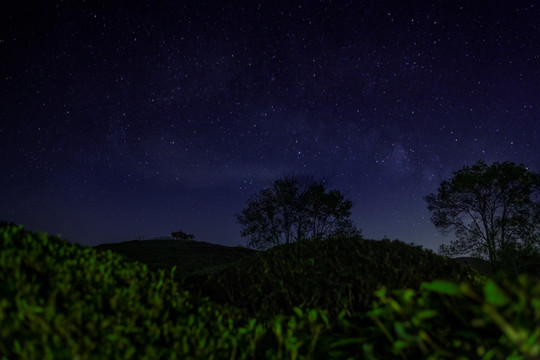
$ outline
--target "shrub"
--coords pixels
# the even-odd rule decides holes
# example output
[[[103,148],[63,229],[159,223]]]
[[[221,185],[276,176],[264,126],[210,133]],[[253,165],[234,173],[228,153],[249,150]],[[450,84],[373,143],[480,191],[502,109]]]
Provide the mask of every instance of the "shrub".
[[[306,308],[321,308],[329,310],[329,316],[335,316],[344,310],[346,314],[366,311],[374,299],[373,292],[383,285],[390,289],[405,287],[418,288],[422,282],[437,279],[450,279],[463,280],[468,277],[468,271],[453,260],[437,255],[418,246],[408,245],[398,241],[383,240],[379,241],[366,240],[360,237],[340,237],[319,241],[302,241],[292,244],[281,245],[242,259],[222,271],[192,276],[185,279],[184,285],[193,290],[200,290],[205,296],[222,303],[229,303],[247,310],[252,314],[266,318],[282,313],[290,314],[295,306]]]
[[[472,286],[469,282],[456,283],[444,281],[435,281],[423,284],[420,291],[409,289],[396,290],[390,295],[384,287],[377,292],[378,300],[368,315],[378,324],[378,330],[374,332],[376,339],[372,338],[373,342],[378,344],[376,353],[381,354],[385,351],[396,357],[404,359],[468,359],[472,358],[491,359],[536,359],[540,357],[540,279],[522,274],[516,281],[501,276],[487,279],[482,286]]]
[[[293,307],[289,314],[280,314],[265,320],[250,317],[230,305],[220,305],[184,290],[174,280],[174,270],[153,272],[141,263],[127,261],[109,251],[97,251],[41,234],[30,233],[20,227],[3,224],[0,228],[0,359],[299,359],[392,359],[398,356],[405,359],[472,358],[539,358],[540,347],[540,279],[521,276],[516,284],[504,278],[483,280],[485,284],[457,283],[439,280],[422,284],[419,290],[397,290],[390,294],[384,287],[377,291],[377,301],[367,314],[346,308],[331,316],[328,310]],[[373,255],[390,247],[401,253],[406,264],[414,258],[424,265],[409,271],[416,276],[424,275],[423,266],[433,265],[440,258],[423,255],[422,249],[395,242],[366,242],[359,245],[343,239],[344,243],[310,250],[308,246],[293,250],[299,259],[308,256],[303,263],[315,265],[314,261],[322,261],[313,251],[345,247],[348,251],[363,250]],[[280,253],[275,251],[272,260],[277,263]],[[454,270],[451,262],[440,269]],[[388,254],[388,262],[397,256]],[[315,273],[308,268],[307,275]],[[410,274],[399,278],[407,279]]]
[[[128,262],[109,251],[98,251],[42,234],[34,234],[16,226],[5,226],[0,229],[0,353],[4,359],[36,359],[171,358],[246,358],[254,356],[257,343],[266,331],[261,324],[249,319],[233,307],[215,304],[180,289],[177,282],[173,281],[174,271],[151,272],[144,264]]]

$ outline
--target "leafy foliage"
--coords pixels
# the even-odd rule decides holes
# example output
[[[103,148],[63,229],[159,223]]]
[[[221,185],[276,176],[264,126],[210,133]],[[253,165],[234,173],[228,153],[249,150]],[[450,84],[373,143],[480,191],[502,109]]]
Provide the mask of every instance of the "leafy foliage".
[[[517,266],[521,255],[526,255],[540,246],[540,175],[530,171],[522,165],[517,166],[511,162],[497,163],[488,166],[482,160],[471,167],[465,167],[455,173],[451,180],[442,182],[436,194],[431,194],[425,197],[432,215],[431,221],[445,233],[454,231],[457,239],[450,244],[441,246],[441,253],[452,256],[468,254],[489,259],[493,269],[502,265],[508,270],[518,271]],[[509,269],[509,264],[515,264],[514,269]]]
[[[347,314],[365,311],[374,299],[373,292],[382,285],[395,289],[407,286],[415,288],[420,286],[421,281],[440,278],[463,280],[470,275],[461,265],[452,260],[422,249],[418,246],[408,245],[398,241],[378,241],[366,240],[360,237],[337,237],[320,241],[306,240],[291,244],[282,245],[240,260],[235,264],[217,273],[188,277],[184,285],[194,290],[200,290],[205,295],[218,302],[233,304],[261,317],[269,317],[282,313],[291,313],[295,306],[307,308],[322,308],[328,310],[330,316],[334,316],[343,311]]]
[[[180,289],[177,282],[173,281],[174,270],[154,272],[148,270],[145,264],[127,262],[109,251],[99,251],[71,244],[56,238],[27,232],[20,227],[10,226],[1,229],[0,246],[0,354],[10,359],[40,359],[167,358],[205,358],[212,359],[253,357],[257,343],[266,330],[254,320],[249,321],[240,311],[232,307],[214,304]]]
[[[459,358],[512,359],[537,358],[540,352],[540,280],[521,276],[515,284],[506,279],[482,280],[477,285],[438,280],[423,284],[420,290],[398,290],[389,296],[385,287],[377,291],[378,300],[368,313],[348,309],[345,303],[340,313],[332,315],[328,310],[294,306],[289,312],[264,319],[251,317],[231,305],[220,305],[184,290],[174,280],[175,269],[153,272],[141,263],[128,261],[109,251],[97,251],[41,234],[29,233],[19,226],[0,224],[0,359],[7,359],[254,359],[392,359],[398,356],[405,359]],[[395,246],[384,262],[400,259],[407,267],[414,258],[427,267],[450,273],[455,270],[451,260],[440,262],[440,257],[402,243],[383,241],[379,252],[369,248],[374,243],[356,239],[362,246],[354,248],[350,242],[337,241],[307,242],[281,247],[305,256],[306,275],[314,274],[307,264],[316,265],[320,260],[314,253],[326,249],[320,245],[325,243],[329,248],[342,246],[356,255],[344,259],[351,269],[368,269],[357,263],[359,251],[368,251],[369,256],[382,256]],[[424,277],[424,270],[412,269],[411,274]],[[279,247],[270,251],[275,265]],[[397,278],[405,285],[410,274]],[[293,266],[288,270],[302,273],[301,269]],[[330,274],[337,282],[346,280]],[[350,269],[345,276],[354,276]],[[373,271],[383,271],[380,266]]]
[[[390,296],[384,287],[377,292],[378,300],[368,316],[377,322],[379,331],[374,332],[379,336],[383,333],[387,343],[372,339],[379,346],[374,349],[379,355],[389,349],[394,357],[404,359],[535,359],[540,357],[540,279],[521,274],[515,282],[503,277],[486,280],[482,286],[476,287],[466,282],[458,283],[443,281],[435,281],[423,284],[421,291],[406,289],[395,291]]]
[[[241,235],[249,238],[248,246],[258,249],[265,249],[277,245],[291,243],[306,238],[315,238],[320,239],[326,236],[338,234],[354,235],[358,233],[349,218],[351,214],[352,202],[348,200],[337,190],[327,191],[324,183],[315,181],[307,177],[285,177],[274,182],[273,187],[265,189],[254,195],[248,200],[247,205],[237,217],[238,222],[242,225]]]

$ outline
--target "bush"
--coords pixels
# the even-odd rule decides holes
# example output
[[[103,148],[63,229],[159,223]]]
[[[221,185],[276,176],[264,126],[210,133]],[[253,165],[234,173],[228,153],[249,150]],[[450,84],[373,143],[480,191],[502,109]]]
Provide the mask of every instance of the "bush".
[[[97,251],[41,234],[30,233],[18,226],[5,226],[0,229],[0,353],[3,359],[38,359],[171,358],[215,358],[246,358],[254,356],[257,343],[266,331],[261,324],[247,318],[238,310],[229,306],[218,305],[184,291],[173,281],[174,269],[168,273],[164,271],[152,272],[144,264],[128,262],[109,251]]]
[[[200,290],[202,294],[222,303],[229,303],[247,310],[253,315],[266,318],[282,313],[291,314],[295,306],[306,308],[320,308],[328,310],[331,317],[343,311],[347,314],[366,311],[375,299],[373,292],[383,285],[390,289],[396,289],[404,287],[419,288],[422,281],[441,279],[464,280],[469,276],[468,271],[453,260],[437,255],[418,246],[408,245],[398,241],[383,240],[379,241],[366,240],[360,237],[340,237],[318,241],[302,241],[292,244],[281,245],[242,259],[221,271],[188,277],[183,284],[193,290]]]
[[[472,286],[469,282],[456,283],[444,281],[436,281],[423,284],[420,292],[410,289],[398,290],[389,295],[386,289],[380,289],[377,294],[378,300],[369,316],[378,324],[377,339],[370,340],[379,345],[376,353],[390,352],[393,356],[399,356],[403,359],[536,359],[540,357],[540,279],[521,274],[516,281],[501,277],[487,279],[483,286]]]
[[[20,227],[3,224],[0,228],[0,359],[286,359],[392,359],[398,356],[404,359],[473,358],[496,359],[510,357],[515,359],[538,358],[540,352],[540,280],[521,276],[515,284],[505,278],[484,280],[484,284],[472,285],[468,282],[457,283],[439,280],[422,284],[418,290],[397,290],[390,295],[385,287],[378,290],[375,305],[366,313],[349,310],[345,305],[340,312],[332,315],[327,310],[292,307],[289,314],[280,314],[265,320],[250,317],[230,305],[220,305],[181,289],[174,280],[174,270],[153,272],[141,263],[127,261],[109,251],[97,251],[41,234],[30,233]],[[304,265],[322,261],[314,252],[343,247],[354,254],[343,260],[349,262],[358,258],[357,250],[380,256],[379,250],[388,255],[383,264],[396,258],[399,252],[406,265],[414,259],[423,265],[399,277],[402,281],[425,273],[424,266],[433,265],[440,258],[425,254],[421,249],[396,242],[366,242],[341,239],[342,243],[326,244],[321,247],[306,244],[292,250]],[[265,264],[280,264],[277,250]],[[346,272],[346,264],[338,268],[350,277],[360,265]],[[441,269],[456,270],[451,263],[443,263]],[[304,276],[315,273],[309,266]],[[287,283],[289,292],[295,287]],[[290,271],[301,269],[291,266]],[[336,274],[329,275],[337,281]]]

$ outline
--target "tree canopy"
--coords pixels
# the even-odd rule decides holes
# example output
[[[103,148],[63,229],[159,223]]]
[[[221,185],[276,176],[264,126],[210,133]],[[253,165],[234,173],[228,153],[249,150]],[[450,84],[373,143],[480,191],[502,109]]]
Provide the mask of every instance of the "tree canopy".
[[[263,249],[281,244],[294,242],[306,238],[313,238],[320,239],[327,236],[338,234],[351,235],[359,233],[350,219],[352,204],[351,200],[346,200],[338,190],[327,190],[324,181],[317,181],[310,177],[288,176],[276,180],[271,188],[266,188],[255,194],[247,201],[247,205],[237,217],[238,222],[242,225],[241,236],[249,238],[247,246],[259,249]]]
[[[436,193],[425,196],[432,223],[445,234],[455,232],[456,239],[448,245],[442,245],[440,249],[443,254],[451,256],[462,255],[471,255],[489,260],[493,270],[503,267],[514,269],[528,264],[518,262],[518,258],[525,259],[538,252],[540,241],[540,175],[529,170],[523,165],[516,165],[511,162],[500,163],[496,162],[489,166],[484,161],[479,161],[471,167],[466,166],[454,173],[451,179],[441,183]]]
[[[173,232],[171,233],[171,237],[175,239],[180,240],[193,241],[195,238],[196,237],[192,234],[186,233],[180,230],[181,231]]]

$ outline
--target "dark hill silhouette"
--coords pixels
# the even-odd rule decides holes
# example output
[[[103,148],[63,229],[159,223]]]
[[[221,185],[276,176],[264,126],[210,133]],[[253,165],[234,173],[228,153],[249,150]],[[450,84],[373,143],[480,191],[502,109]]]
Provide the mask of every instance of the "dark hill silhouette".
[[[173,240],[134,240],[125,242],[101,244],[94,247],[99,250],[110,250],[116,253],[123,255],[129,260],[138,261],[147,265],[152,269],[177,267],[176,274],[182,276],[194,273],[221,269],[241,258],[255,253],[255,250],[242,247],[232,247],[197,241]]]

